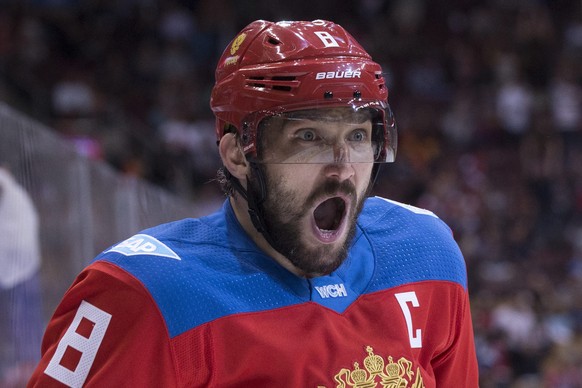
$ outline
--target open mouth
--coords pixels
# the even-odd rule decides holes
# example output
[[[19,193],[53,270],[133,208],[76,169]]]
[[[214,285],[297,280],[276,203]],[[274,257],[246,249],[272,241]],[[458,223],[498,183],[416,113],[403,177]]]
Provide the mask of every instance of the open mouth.
[[[347,210],[347,205],[345,199],[340,197],[332,197],[319,204],[314,210],[313,215],[317,238],[324,242],[332,242],[336,240],[341,233],[344,227]]]

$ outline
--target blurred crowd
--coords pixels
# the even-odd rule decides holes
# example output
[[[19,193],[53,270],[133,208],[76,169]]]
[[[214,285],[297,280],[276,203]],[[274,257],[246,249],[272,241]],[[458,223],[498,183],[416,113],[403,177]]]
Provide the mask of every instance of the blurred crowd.
[[[213,180],[219,162],[215,147],[214,122],[208,103],[218,56],[238,31],[252,20],[314,19],[321,18],[336,21],[351,32],[385,69],[399,131],[398,162],[383,167],[375,193],[434,211],[450,225],[467,259],[477,346],[483,387],[582,387],[582,2],[571,0],[357,0],[353,1],[205,0],[190,1],[132,0],[0,0],[0,97],[61,133],[88,157],[106,161],[123,173],[137,176],[197,202],[221,197]]]

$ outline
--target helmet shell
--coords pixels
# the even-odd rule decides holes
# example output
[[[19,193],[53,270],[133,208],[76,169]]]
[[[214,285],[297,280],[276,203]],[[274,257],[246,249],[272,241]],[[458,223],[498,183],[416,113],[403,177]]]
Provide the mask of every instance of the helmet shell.
[[[216,132],[218,141],[233,126],[241,136],[245,153],[256,151],[256,128],[261,117],[298,109],[339,106],[366,106],[372,104],[387,106],[388,91],[386,87],[381,68],[347,31],[335,23],[322,20],[273,22],[258,20],[248,25],[230,42],[220,59],[216,71],[216,82],[212,92],[210,105],[217,119]],[[248,120],[250,114],[254,117],[251,124]]]

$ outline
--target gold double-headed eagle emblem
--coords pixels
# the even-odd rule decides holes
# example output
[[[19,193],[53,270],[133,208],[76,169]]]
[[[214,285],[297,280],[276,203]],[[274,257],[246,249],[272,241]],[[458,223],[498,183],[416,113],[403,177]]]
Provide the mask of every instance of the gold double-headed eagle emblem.
[[[418,366],[414,372],[412,362],[404,357],[399,358],[396,362],[391,355],[385,361],[381,356],[374,354],[372,346],[367,346],[366,350],[369,354],[363,361],[363,369],[358,362],[354,362],[354,369],[342,368],[334,377],[336,384],[336,388],[344,388],[348,387],[359,388],[373,388],[377,387],[392,388],[425,388]],[[326,388],[322,386],[317,388]]]

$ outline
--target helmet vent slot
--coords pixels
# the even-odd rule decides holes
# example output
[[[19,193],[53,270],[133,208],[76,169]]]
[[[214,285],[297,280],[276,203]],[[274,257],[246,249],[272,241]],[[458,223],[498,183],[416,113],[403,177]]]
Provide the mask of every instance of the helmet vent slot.
[[[271,88],[274,90],[284,91],[289,92],[291,91],[291,87],[289,86],[275,85]]]
[[[250,82],[248,85],[252,87],[261,88],[265,88],[266,86],[266,84],[258,82]],[[265,77],[249,77],[249,80],[254,81],[260,81],[265,79]]]
[[[272,36],[269,36],[267,40],[268,43],[272,45],[280,45],[281,43],[281,41],[276,38]]]
[[[279,81],[286,82],[293,81],[297,78],[294,76],[273,76],[271,80],[276,82]],[[292,90],[292,87],[288,85],[274,84],[271,89],[280,91],[289,92]]]
[[[247,87],[264,89],[268,89],[276,91],[291,92],[296,85],[295,84],[297,77],[295,76],[275,76],[271,77],[257,76],[253,76],[248,79],[247,84],[246,82]]]

